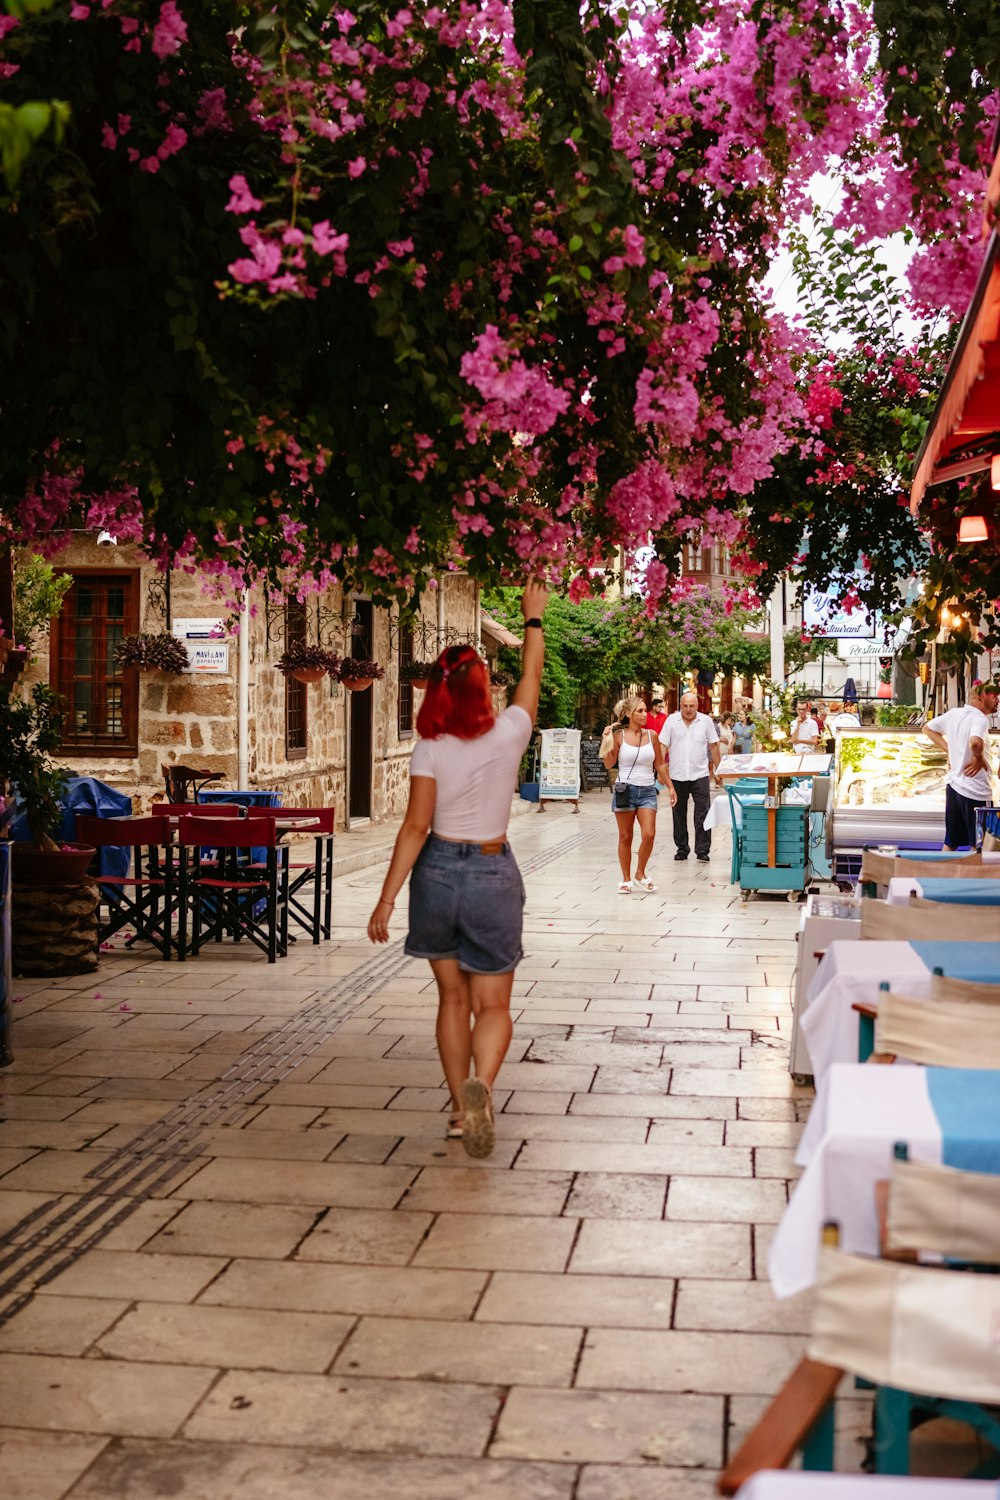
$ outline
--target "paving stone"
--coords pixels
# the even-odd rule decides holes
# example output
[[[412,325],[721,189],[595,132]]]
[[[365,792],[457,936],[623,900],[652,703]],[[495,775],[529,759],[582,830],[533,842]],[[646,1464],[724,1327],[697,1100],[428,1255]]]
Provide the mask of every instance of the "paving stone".
[[[98,1351],[117,1359],[281,1371],[321,1372],[329,1366],[354,1325],[353,1317],[324,1314],[269,1311],[257,1309],[177,1305],[142,1301],[97,1342]]]
[[[319,1211],[315,1208],[265,1204],[193,1202],[182,1208],[156,1236],[148,1242],[148,1250],[168,1252],[171,1256],[208,1254],[279,1259],[291,1254],[316,1223]]]
[[[205,1290],[200,1302],[216,1305],[359,1314],[465,1320],[471,1318],[488,1277],[483,1271],[445,1270],[344,1264],[236,1260]]]
[[[525,1325],[447,1324],[427,1321],[363,1318],[336,1359],[334,1373],[452,1382],[512,1385],[570,1386],[583,1335],[581,1327],[552,1327]]]
[[[21,1354],[1,1354],[0,1359],[0,1386],[4,1391],[4,1420],[11,1426],[73,1432],[150,1436],[172,1436],[216,1380],[216,1371],[155,1364],[92,1360]]]
[[[476,1311],[476,1320],[491,1323],[510,1323],[563,1324],[577,1327],[602,1326],[629,1328],[670,1327],[675,1285],[674,1280],[619,1276],[549,1275],[526,1272],[497,1272],[491,1279],[485,1294]],[[749,1284],[740,1284],[740,1290],[744,1292]]]
[[[801,1339],[782,1335],[709,1332],[654,1331],[589,1329],[575,1383],[580,1388],[716,1392],[723,1394],[773,1394],[783,1385],[801,1352]]]
[[[402,1213],[383,1210],[339,1209],[329,1211],[303,1240],[296,1252],[296,1259],[309,1261],[352,1262],[361,1264],[406,1265],[428,1232],[434,1218],[430,1214]]]
[[[154,1297],[159,1300],[186,1302],[195,1297],[226,1265],[225,1257],[142,1253],[94,1249],[87,1252],[47,1285],[47,1292],[52,1296],[124,1298],[131,1300]]]
[[[265,1160],[231,1160],[210,1162],[184,1184],[185,1198],[215,1201],[315,1204],[325,1207],[333,1203],[349,1207],[392,1207],[416,1175],[412,1169],[322,1162],[282,1162],[280,1168]]]
[[[681,1142],[640,1145],[577,1143],[554,1141],[528,1141],[517,1160],[515,1172],[559,1168],[580,1172],[595,1171],[681,1174],[690,1175],[751,1176],[750,1152],[742,1148],[711,1147]]]
[[[755,1223],[764,1222],[777,1223],[788,1203],[784,1182],[756,1179],[702,1178],[691,1176],[677,1176],[671,1180],[668,1190],[665,1217],[670,1220],[697,1220],[714,1223],[739,1222]]]
[[[183,1433],[192,1439],[231,1442],[247,1441],[377,1452],[475,1456],[484,1453],[501,1399],[500,1392],[490,1386],[426,1384],[413,1380],[384,1380],[245,1372],[226,1374],[186,1425]]]
[[[127,1310],[130,1301],[82,1297],[53,1297],[38,1292],[21,1311],[0,1325],[0,1351],[72,1356],[81,1354]]]
[[[666,1180],[659,1174],[643,1175],[621,1173],[587,1172],[578,1175],[563,1212],[570,1217],[606,1219],[662,1219],[666,1193]]]
[[[575,1500],[708,1500],[716,1495],[716,1473],[695,1472],[689,1469],[668,1469],[660,1466],[639,1468],[627,1465],[590,1464],[583,1466]]]
[[[565,1271],[577,1229],[577,1220],[542,1217],[522,1217],[511,1214],[493,1216],[465,1213],[440,1214],[414,1258],[415,1266],[466,1267],[490,1269],[533,1269],[543,1271]]]
[[[697,1396],[668,1396],[609,1391],[514,1389],[507,1399],[490,1452],[496,1458],[520,1457],[568,1462],[642,1463],[700,1468],[719,1464],[721,1451],[722,1402],[718,1398]]]
[[[678,1286],[673,1326],[677,1329],[809,1334],[811,1327],[813,1296],[810,1291],[791,1298],[777,1299],[768,1284],[757,1282],[737,1283],[683,1279]]]
[[[478,1214],[523,1214],[556,1215],[561,1213],[572,1183],[572,1173],[535,1171],[522,1173],[497,1172],[466,1167],[426,1167],[401,1201],[401,1208],[430,1212],[451,1211]]]
[[[152,1496],[169,1494],[179,1500],[316,1500],[320,1495],[345,1500],[471,1500],[572,1500],[576,1469],[566,1464],[537,1464],[475,1459],[404,1457],[332,1453],[322,1444],[314,1448],[280,1449],[252,1443],[143,1442],[125,1439],[109,1446],[72,1492],[71,1500],[151,1500]],[[22,1500],[51,1500],[49,1495],[13,1492]]]
[[[85,1437],[74,1434],[32,1432],[4,1427],[0,1429],[0,1492],[14,1500],[50,1500],[61,1495],[91,1466],[108,1442],[107,1438]]]
[[[743,1280],[751,1275],[749,1226],[738,1224],[698,1224],[687,1222],[620,1221],[607,1222],[591,1219],[583,1222],[570,1264],[570,1272],[684,1277],[695,1276]]]
[[[629,1115],[642,1117],[650,1120],[659,1118],[692,1120],[700,1122],[707,1120],[723,1120],[735,1118],[737,1111],[736,1101],[731,1098],[707,1098],[702,1096],[638,1095],[593,1092],[573,1094],[570,1113],[607,1116]]]

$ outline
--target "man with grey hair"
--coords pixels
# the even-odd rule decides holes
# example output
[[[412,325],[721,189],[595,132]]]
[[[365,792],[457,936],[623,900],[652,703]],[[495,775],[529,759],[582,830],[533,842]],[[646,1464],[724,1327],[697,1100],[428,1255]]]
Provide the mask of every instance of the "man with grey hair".
[[[673,832],[676,849],[675,861],[687,860],[690,852],[687,809],[689,800],[694,802],[695,852],[699,862],[709,862],[712,833],[703,827],[710,803],[710,783],[721,757],[718,733],[710,716],[699,712],[697,694],[691,690],[682,695],[678,711],[668,716],[659,738],[667,755],[670,776],[677,793],[677,800],[673,812]]]

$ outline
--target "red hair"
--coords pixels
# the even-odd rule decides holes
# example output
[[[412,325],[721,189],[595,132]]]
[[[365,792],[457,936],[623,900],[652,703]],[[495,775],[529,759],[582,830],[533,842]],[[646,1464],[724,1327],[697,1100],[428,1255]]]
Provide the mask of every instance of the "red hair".
[[[417,719],[417,729],[421,738],[428,739],[450,734],[463,739],[477,738],[489,730],[495,722],[489,676],[486,665],[472,646],[452,646],[443,651],[435,664]]]

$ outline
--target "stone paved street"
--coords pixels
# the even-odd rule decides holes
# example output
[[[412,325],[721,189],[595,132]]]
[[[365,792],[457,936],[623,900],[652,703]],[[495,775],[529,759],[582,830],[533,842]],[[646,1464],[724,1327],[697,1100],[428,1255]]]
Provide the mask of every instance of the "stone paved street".
[[[742,907],[729,883],[729,838],[717,835],[710,865],[673,863],[668,820],[661,815],[653,895],[618,896],[614,825],[604,795],[590,795],[581,807],[516,818],[511,830],[528,889],[524,960],[515,981],[515,1038],[497,1090],[498,1144],[492,1159],[475,1163],[443,1135],[448,1101],[434,1047],[435,994],[427,965],[404,958],[399,912],[389,948],[372,949],[363,934],[382,870],[360,868],[336,881],[334,942],[306,947],[271,969],[258,953],[211,946],[186,967],[120,951],[105,956],[98,977],[16,984],[16,1064],[0,1074],[0,1228],[5,1233],[0,1334],[0,1492],[26,1500],[184,1497],[188,1500],[367,1500],[390,1493],[404,1500],[662,1500],[709,1495],[723,1458],[797,1360],[809,1318],[804,1298],[777,1305],[766,1282],[766,1243],[787,1199],[793,1151],[812,1092],[792,1085],[785,1060],[797,908],[773,897]],[[865,1407],[848,1395],[842,1462],[856,1468]]]

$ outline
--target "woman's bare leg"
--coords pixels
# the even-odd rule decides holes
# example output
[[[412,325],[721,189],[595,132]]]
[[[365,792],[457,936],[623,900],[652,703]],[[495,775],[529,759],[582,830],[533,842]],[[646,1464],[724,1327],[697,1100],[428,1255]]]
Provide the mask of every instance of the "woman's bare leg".
[[[473,1017],[471,1047],[475,1076],[492,1087],[510,1044],[512,1032],[510,1005],[514,972],[491,975],[472,974],[464,976],[470,981],[471,1002]]]
[[[627,882],[631,880],[631,860],[634,824],[636,817],[636,812],[616,812],[616,819],[618,827],[618,856],[623,880]]]
[[[656,810],[652,808],[642,808],[637,811],[636,815],[640,830],[640,843],[636,863],[636,879],[639,880],[645,877],[648,860],[651,856],[654,844],[656,823]]]
[[[470,975],[461,969],[456,959],[438,959],[429,961],[438,986],[439,1002],[436,1024],[436,1040],[445,1076],[451,1094],[452,1114],[461,1114],[460,1090],[462,1082],[469,1077],[472,1052]]]

